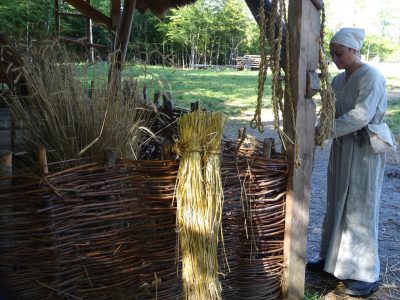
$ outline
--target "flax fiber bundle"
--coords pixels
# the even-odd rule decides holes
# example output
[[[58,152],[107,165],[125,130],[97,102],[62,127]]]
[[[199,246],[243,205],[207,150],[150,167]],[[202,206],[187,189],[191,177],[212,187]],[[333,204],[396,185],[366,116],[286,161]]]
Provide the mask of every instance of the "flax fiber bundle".
[[[220,143],[223,131],[224,118],[221,113],[209,113],[197,111],[182,117],[178,122],[178,128],[181,139],[178,146],[182,156],[177,179],[177,224],[179,235],[179,240],[182,262],[183,299],[221,299],[221,287],[218,277],[218,236],[220,229],[223,200],[223,193],[220,172]]]

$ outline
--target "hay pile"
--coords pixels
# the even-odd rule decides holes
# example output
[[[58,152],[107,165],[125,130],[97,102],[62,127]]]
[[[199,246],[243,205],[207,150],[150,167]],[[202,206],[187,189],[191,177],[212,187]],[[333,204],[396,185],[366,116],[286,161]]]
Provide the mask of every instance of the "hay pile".
[[[17,123],[21,128],[19,134],[22,140],[23,150],[27,152],[35,152],[40,147],[44,147],[48,150],[50,162],[66,160],[83,156],[100,157],[105,147],[115,147],[118,157],[136,158],[140,147],[140,138],[143,132],[151,123],[153,117],[151,108],[139,95],[136,82],[132,81],[127,84],[124,89],[112,90],[103,84],[79,82],[77,71],[78,65],[71,60],[71,55],[54,43],[44,43],[30,49],[29,56],[24,57],[26,63],[21,67],[20,72],[26,83],[29,93],[25,98],[15,94],[7,102]],[[102,78],[94,78],[98,81]]]

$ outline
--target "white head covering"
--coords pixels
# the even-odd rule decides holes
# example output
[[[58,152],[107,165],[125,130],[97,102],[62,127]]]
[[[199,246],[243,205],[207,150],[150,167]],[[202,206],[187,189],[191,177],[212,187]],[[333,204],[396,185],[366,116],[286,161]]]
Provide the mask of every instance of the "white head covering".
[[[362,47],[365,35],[365,30],[361,28],[342,28],[334,35],[330,41],[330,43],[334,43],[342,45],[356,50],[359,51]]]

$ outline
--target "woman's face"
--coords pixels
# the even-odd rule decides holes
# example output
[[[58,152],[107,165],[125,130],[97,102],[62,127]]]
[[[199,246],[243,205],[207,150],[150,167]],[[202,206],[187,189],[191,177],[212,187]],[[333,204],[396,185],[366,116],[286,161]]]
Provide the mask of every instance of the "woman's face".
[[[355,50],[351,48],[338,44],[334,43],[330,43],[330,53],[333,61],[336,65],[338,69],[346,69],[346,68],[354,63],[357,55]]]

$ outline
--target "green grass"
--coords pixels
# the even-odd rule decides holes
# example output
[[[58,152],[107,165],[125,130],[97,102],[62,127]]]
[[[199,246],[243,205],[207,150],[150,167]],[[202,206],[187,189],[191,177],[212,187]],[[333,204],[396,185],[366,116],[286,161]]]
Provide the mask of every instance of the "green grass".
[[[386,121],[393,132],[395,136],[400,136],[400,96],[396,97],[390,97],[388,101],[388,107],[386,117]]]
[[[124,70],[124,76],[130,77],[134,77],[139,80],[140,84],[148,88],[148,96],[152,99],[155,91],[166,91],[172,94],[175,106],[183,108],[190,108],[190,103],[198,101],[201,107],[215,111],[222,111],[231,116],[238,116],[245,111],[249,110],[253,112],[256,104],[258,84],[258,72],[254,71],[236,71],[227,69],[222,71],[208,70],[188,70],[169,68],[164,68],[156,66],[127,66]],[[88,77],[92,76],[97,77],[104,77],[107,71],[105,65],[96,65],[95,68],[91,68]],[[264,106],[269,107],[270,84],[267,80],[265,95],[265,101]]]
[[[323,299],[320,297],[322,296],[315,293],[311,292],[310,292],[306,290],[304,296],[304,300],[318,300]]]
[[[131,66],[127,65],[124,70],[124,76],[133,77],[137,78],[142,86],[147,86],[149,98],[152,99],[156,90],[171,92],[175,106],[183,108],[190,108],[190,103],[199,101],[201,107],[215,111],[222,111],[228,115],[231,119],[240,117],[244,115],[253,115],[256,107],[258,76],[258,72],[254,71],[238,71],[226,69],[222,71],[210,70],[187,70],[154,66],[149,66],[137,65]],[[393,96],[389,97],[387,115],[386,120],[395,135],[400,136],[400,92]],[[387,65],[383,65],[382,71],[387,79],[388,92],[396,90],[400,90],[400,77],[394,70],[399,69],[395,66]],[[107,77],[107,65],[99,63],[89,68],[86,79],[93,77],[96,78],[96,85],[99,78],[103,80]],[[270,108],[270,76],[268,76],[265,93],[263,107]],[[242,118],[241,124],[245,125],[247,121]]]

